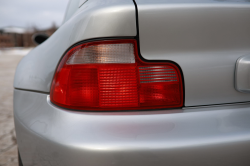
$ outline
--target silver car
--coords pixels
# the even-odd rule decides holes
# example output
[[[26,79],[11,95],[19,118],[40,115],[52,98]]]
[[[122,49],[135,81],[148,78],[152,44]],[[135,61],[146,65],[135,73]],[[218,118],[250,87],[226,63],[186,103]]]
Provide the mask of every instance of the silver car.
[[[155,166],[250,166],[250,17],[250,0],[244,0],[94,0],[70,0],[62,26],[49,38],[24,57],[17,67],[14,84],[14,115],[20,161],[20,166]]]

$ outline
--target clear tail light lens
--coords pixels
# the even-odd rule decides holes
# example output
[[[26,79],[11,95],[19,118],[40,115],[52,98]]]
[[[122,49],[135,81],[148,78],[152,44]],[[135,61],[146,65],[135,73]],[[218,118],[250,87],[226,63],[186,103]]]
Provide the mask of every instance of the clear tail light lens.
[[[140,59],[137,52],[137,44],[136,40],[130,39],[125,39],[123,40],[111,40],[99,41],[81,44],[74,47],[68,51],[59,64],[52,83],[50,98],[53,103],[62,107],[79,110],[95,110],[100,111],[111,110],[109,111],[122,110],[154,109],[161,108],[171,108],[182,107],[183,103],[183,91],[182,78],[178,67],[172,63],[164,62],[145,62]]]

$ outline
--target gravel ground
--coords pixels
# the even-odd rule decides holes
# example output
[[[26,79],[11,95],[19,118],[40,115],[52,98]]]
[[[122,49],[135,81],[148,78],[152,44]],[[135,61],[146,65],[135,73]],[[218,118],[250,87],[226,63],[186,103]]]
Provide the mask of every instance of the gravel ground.
[[[16,67],[19,62],[23,57],[24,54],[15,51],[5,50],[4,51],[0,50],[0,166],[18,166],[17,151],[17,147],[14,128],[13,113],[13,85],[14,75]]]

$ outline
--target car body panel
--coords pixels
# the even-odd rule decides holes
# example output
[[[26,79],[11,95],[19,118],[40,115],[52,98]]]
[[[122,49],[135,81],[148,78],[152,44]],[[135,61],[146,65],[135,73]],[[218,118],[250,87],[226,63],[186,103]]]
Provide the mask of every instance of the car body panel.
[[[71,18],[78,9],[80,6],[79,6],[81,2],[79,1],[81,0],[69,0],[66,11],[64,17],[64,19],[62,24],[63,24]]]
[[[246,93],[250,93],[250,73],[249,75],[250,67],[250,54],[239,58],[237,61],[235,72],[235,89],[241,92]]]
[[[192,108],[168,110],[117,112],[82,112],[72,111],[57,107],[50,103],[49,96],[44,94],[19,90],[15,90],[14,101],[15,124],[17,133],[17,139],[21,157],[25,166],[41,165],[46,166],[54,165],[67,166],[79,166],[83,165],[100,166],[108,166],[112,165],[116,166],[150,166],[154,165],[161,166],[171,165],[175,166],[184,165],[201,166],[199,165],[214,166],[236,166],[234,165],[246,166],[250,165],[249,155],[250,149],[250,103],[239,105],[197,108]]]
[[[233,0],[227,1],[203,0],[205,1],[187,0],[136,0],[138,11],[140,46],[141,55],[148,60],[169,60],[178,64],[183,72],[185,88],[185,106],[192,106],[231,103],[250,101],[250,94],[246,94],[239,92],[235,89],[234,82],[235,67],[238,57],[250,54],[250,2],[241,0],[237,1]]]
[[[26,56],[22,60],[19,64],[16,71],[14,83],[14,88],[45,92],[50,92],[50,87],[54,74],[56,68],[61,58],[67,49],[76,43],[85,40],[97,38],[111,37],[128,37],[137,35],[136,26],[136,18],[135,7],[133,1],[127,0],[118,0],[114,1],[106,0],[92,0],[87,2],[78,9],[73,16],[60,27],[49,39],[34,49]]]
[[[234,79],[235,67],[237,59],[250,53],[250,24],[249,20],[250,12],[249,1],[238,0],[218,1],[205,0],[201,2],[197,0],[136,0],[138,13],[137,17],[135,5],[132,0],[88,0],[79,8],[69,14],[64,23],[49,39],[25,56],[17,68],[14,84],[14,119],[18,146],[24,166],[80,166],[84,165],[93,166],[181,166],[185,165],[196,166],[204,165],[209,166],[250,166],[250,138],[250,94],[238,92],[234,88]],[[176,109],[142,110],[107,112],[76,111],[58,107],[50,102],[50,86],[57,66],[64,53],[78,42],[84,42],[96,40],[128,38],[139,39],[140,55],[148,60],[169,61],[175,62],[182,70],[185,88],[185,107]],[[76,0],[72,8],[76,8],[78,0]],[[139,23],[139,27],[135,26]]]

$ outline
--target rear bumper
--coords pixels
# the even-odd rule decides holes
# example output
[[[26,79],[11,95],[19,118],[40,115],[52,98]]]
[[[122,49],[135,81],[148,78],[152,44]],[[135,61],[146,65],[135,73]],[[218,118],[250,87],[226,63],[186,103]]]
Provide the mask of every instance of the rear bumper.
[[[63,166],[129,166],[181,166],[185,165],[190,166],[240,166],[250,166],[250,104],[246,104],[230,106],[213,107],[190,109],[132,112],[102,113],[78,112],[66,110],[57,107],[50,103],[48,95],[44,94],[19,90],[15,90],[14,95],[14,110],[16,130],[19,149],[24,166],[39,165],[48,166],[54,166],[58,165]]]

